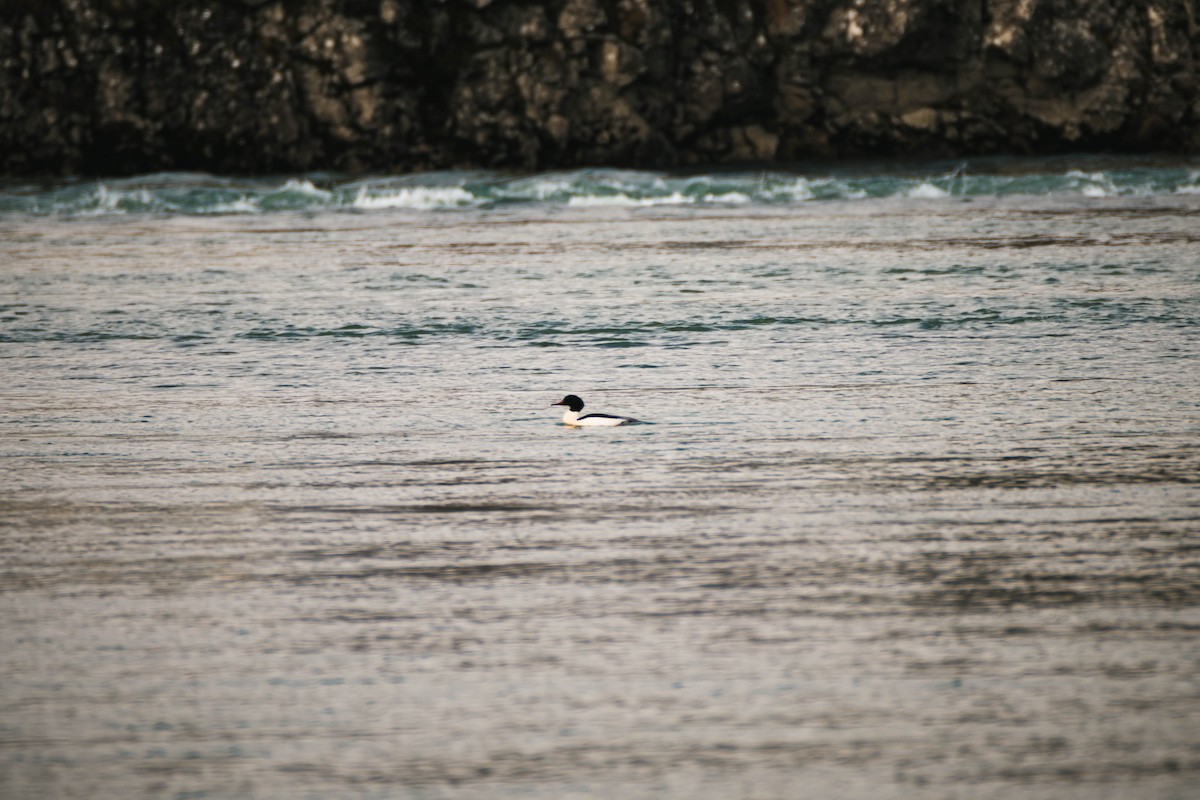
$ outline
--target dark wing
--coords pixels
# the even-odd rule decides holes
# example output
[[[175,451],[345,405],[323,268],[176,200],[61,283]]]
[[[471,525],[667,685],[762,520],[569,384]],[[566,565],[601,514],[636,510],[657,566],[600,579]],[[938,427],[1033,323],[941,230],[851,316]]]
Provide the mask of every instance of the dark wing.
[[[631,418],[615,415],[600,413],[594,413],[581,416],[579,420],[591,418],[615,419],[630,423],[635,423],[639,421]]]

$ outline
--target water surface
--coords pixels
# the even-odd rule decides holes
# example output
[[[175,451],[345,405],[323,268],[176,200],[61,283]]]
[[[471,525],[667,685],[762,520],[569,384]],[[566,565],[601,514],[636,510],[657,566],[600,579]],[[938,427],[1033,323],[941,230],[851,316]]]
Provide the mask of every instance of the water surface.
[[[1198,493],[1200,164],[1079,159],[681,175],[598,170],[537,176],[466,173],[359,179],[314,175],[251,180],[175,174],[0,188],[0,394],[4,487],[0,494],[0,795],[7,797],[413,798],[1192,797],[1200,788]],[[570,391],[595,410],[636,416],[654,425],[566,430],[550,404]]]

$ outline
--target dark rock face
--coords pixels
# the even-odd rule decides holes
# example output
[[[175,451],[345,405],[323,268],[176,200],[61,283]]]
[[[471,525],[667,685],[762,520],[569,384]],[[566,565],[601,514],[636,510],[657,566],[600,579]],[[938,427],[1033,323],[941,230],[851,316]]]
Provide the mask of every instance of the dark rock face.
[[[117,173],[167,169],[254,172],[306,170],[408,170],[476,165],[539,168],[597,164],[651,166],[869,155],[939,156],[1079,150],[1200,151],[1200,0],[417,0],[0,0],[0,172],[11,174]]]

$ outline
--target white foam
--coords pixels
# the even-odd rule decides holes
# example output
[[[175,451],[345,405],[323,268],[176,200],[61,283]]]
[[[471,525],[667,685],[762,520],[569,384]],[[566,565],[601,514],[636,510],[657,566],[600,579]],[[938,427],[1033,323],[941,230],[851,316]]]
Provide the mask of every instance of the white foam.
[[[452,186],[450,187],[405,187],[378,194],[371,194],[365,187],[361,189],[350,205],[355,208],[368,210],[394,208],[433,209],[474,205],[478,203],[477,198],[462,187]]]
[[[707,203],[738,204],[744,204],[752,201],[751,196],[742,192],[729,192],[718,195],[710,194],[704,195],[703,201]]]
[[[243,195],[230,202],[217,204],[203,209],[200,213],[222,214],[237,213],[253,213],[261,211],[259,204],[253,198]]]
[[[791,184],[769,189],[764,192],[765,196],[774,199],[781,199],[795,202],[812,199],[815,195],[808,180],[801,178],[795,180]]]
[[[950,193],[936,186],[929,182],[925,182],[908,190],[906,196],[911,198],[934,199],[948,197]]]
[[[124,197],[124,193],[117,190],[110,190],[105,184],[98,184],[94,194],[96,205],[90,208],[83,209],[77,212],[81,216],[105,215],[110,214],[125,214],[125,210],[119,207],[120,200]]]
[[[292,192],[319,197],[329,197],[332,192],[318,188],[310,180],[300,180],[292,178],[286,181],[284,185],[277,191],[286,192]]]
[[[1071,170],[1066,173],[1066,177],[1081,183],[1078,189],[1079,193],[1086,197],[1105,197],[1120,194],[1106,174],[1099,172],[1086,172],[1079,170]]]
[[[500,195],[520,199],[526,199],[547,200],[563,194],[569,194],[572,188],[571,181],[564,179],[543,179],[524,185],[521,189],[510,194],[502,190]]]
[[[1188,183],[1177,187],[1174,191],[1175,194],[1195,195],[1200,193],[1200,171],[1193,171],[1189,173]]]
[[[678,192],[671,193],[673,194],[653,197],[637,198],[622,194],[616,195],[594,195],[574,196],[568,199],[568,205],[577,207],[612,206],[637,207],[663,205],[681,205],[694,203],[695,199]]]

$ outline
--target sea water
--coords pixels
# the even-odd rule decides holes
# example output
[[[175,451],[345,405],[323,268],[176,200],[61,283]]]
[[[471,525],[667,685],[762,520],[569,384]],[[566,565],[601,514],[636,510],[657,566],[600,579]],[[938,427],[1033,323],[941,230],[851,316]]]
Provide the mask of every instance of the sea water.
[[[0,186],[0,466],[0,797],[161,798],[1182,798],[1200,793],[1200,370],[1200,160],[1071,158],[677,173],[590,170],[532,175],[481,172],[354,178],[327,174],[248,179],[177,174]],[[581,394],[589,410],[633,416],[653,424],[581,431],[560,426],[557,399]]]

